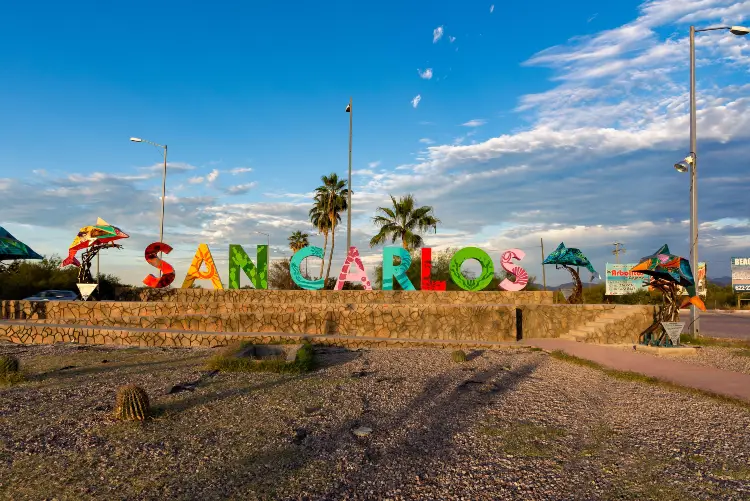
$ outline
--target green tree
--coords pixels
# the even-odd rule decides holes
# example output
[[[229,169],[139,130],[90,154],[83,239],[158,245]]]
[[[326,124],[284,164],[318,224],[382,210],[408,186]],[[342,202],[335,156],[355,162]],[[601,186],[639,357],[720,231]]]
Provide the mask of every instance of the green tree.
[[[294,231],[289,238],[288,236],[289,245],[290,249],[295,253],[305,247],[309,246],[309,234],[298,231]]]
[[[333,253],[335,248],[335,236],[336,228],[341,219],[341,214],[348,209],[347,198],[348,192],[347,185],[347,181],[339,179],[336,173],[332,173],[327,176],[322,176],[321,180],[323,184],[316,189],[315,201],[313,209],[311,211],[311,220],[314,214],[327,214],[327,228],[329,228],[331,235],[331,246],[325,278],[326,282],[329,279]],[[319,223],[323,216],[318,216]]]
[[[377,235],[372,238],[370,242],[371,247],[385,243],[389,238],[394,244],[399,238],[404,249],[411,251],[420,248],[423,244],[422,234],[431,228],[436,232],[437,224],[441,222],[433,216],[433,208],[429,206],[416,207],[416,203],[413,195],[409,194],[396,200],[391,194],[392,207],[380,207],[375,211],[379,213],[372,220],[380,229]]]
[[[331,229],[328,217],[328,213],[323,202],[316,196],[313,207],[309,210],[309,216],[312,223],[318,231],[319,234],[323,234],[324,238],[323,257],[320,267],[320,276],[323,276],[325,261],[325,254],[327,247],[328,239],[328,235]]]

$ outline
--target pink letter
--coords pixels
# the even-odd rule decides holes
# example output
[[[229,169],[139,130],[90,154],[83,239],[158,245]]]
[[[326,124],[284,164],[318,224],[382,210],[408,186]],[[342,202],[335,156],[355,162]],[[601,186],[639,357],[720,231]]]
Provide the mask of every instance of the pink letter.
[[[365,290],[372,290],[371,284],[368,278],[356,247],[352,246],[348,251],[348,255],[339,275],[335,289],[338,290],[342,290],[345,282],[359,282],[364,286]],[[352,263],[356,264],[356,271],[349,271]]]
[[[528,274],[525,269],[519,266],[513,266],[512,259],[521,260],[525,257],[525,252],[519,249],[511,249],[503,252],[501,259],[501,267],[507,272],[515,276],[515,283],[505,278],[499,285],[499,287],[508,291],[520,291],[528,284]]]

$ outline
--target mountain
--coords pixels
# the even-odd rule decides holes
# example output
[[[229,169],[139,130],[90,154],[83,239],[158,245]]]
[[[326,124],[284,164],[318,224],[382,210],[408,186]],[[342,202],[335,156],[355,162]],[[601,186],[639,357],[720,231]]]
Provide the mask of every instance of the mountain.
[[[709,278],[708,281],[713,284],[723,287],[728,286],[732,284],[732,281],[731,277],[719,277],[717,278]]]

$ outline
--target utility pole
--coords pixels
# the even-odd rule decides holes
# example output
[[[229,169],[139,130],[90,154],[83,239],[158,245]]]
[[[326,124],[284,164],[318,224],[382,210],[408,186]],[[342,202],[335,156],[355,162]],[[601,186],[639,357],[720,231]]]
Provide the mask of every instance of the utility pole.
[[[542,264],[543,282],[543,287],[545,292],[547,290],[546,285],[546,272],[544,266],[544,264]],[[542,263],[543,263],[545,259],[543,242],[543,238],[540,238],[541,245]]]
[[[615,255],[616,259],[616,263],[618,264],[620,263],[619,258],[619,254],[621,253],[625,254],[626,250],[623,246],[623,244],[618,242],[611,244],[616,248],[611,252]]]

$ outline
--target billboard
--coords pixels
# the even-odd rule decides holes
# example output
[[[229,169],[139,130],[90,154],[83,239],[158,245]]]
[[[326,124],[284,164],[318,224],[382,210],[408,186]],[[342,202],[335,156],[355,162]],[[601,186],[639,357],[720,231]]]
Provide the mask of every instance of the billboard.
[[[735,293],[750,292],[750,258],[743,258],[731,257],[731,276],[733,289]]]
[[[698,296],[705,298],[707,295],[707,282],[706,280],[707,274],[706,262],[700,262],[698,266],[698,270],[696,274],[694,271],[694,278],[697,283],[697,292]],[[678,295],[683,296],[688,295],[687,291],[683,286],[678,286]]]
[[[606,263],[605,292],[606,295],[623,295],[632,294],[642,290],[647,291],[650,277],[641,273],[628,271],[633,268],[638,264],[618,264]]]

